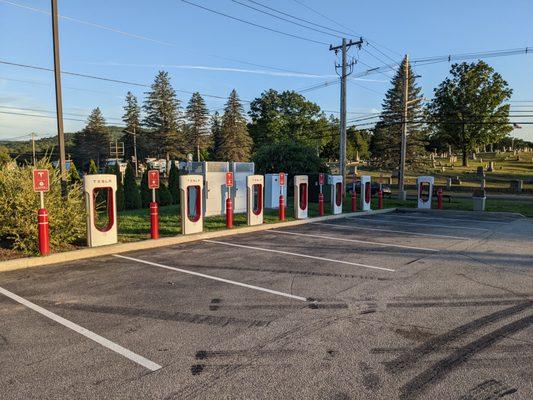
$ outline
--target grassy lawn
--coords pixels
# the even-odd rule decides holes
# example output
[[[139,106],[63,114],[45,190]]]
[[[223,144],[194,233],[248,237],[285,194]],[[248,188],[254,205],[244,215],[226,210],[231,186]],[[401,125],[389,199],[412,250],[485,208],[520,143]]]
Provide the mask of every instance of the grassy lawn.
[[[462,186],[469,187],[475,187],[479,186],[479,179],[476,175],[477,167],[481,166],[486,167],[490,161],[494,162],[494,172],[486,172],[486,180],[487,188],[501,189],[505,189],[509,188],[511,180],[519,179],[524,181],[524,189],[529,189],[533,190],[533,153],[520,153],[516,155],[508,152],[499,154],[481,153],[476,160],[469,160],[469,167],[463,167],[460,159],[453,164],[449,162],[449,159],[439,158],[436,159],[437,166],[434,169],[430,166],[424,169],[412,170],[407,171],[406,184],[415,184],[417,175],[429,175],[434,176],[437,185],[445,185],[447,177],[459,176],[462,182]],[[379,171],[366,169],[365,167],[359,167],[360,174],[367,174],[372,176],[374,180],[378,179],[380,175],[387,176],[394,175],[389,171]],[[444,172],[440,169],[442,167],[446,168]],[[396,184],[396,177],[392,180]],[[483,160],[480,162],[479,157]]]
[[[123,242],[149,239],[150,232],[149,209],[140,209],[142,210],[124,211],[119,214],[119,240]],[[174,236],[181,233],[179,210],[179,206],[173,205],[171,206],[160,207],[160,236]],[[521,202],[509,200],[486,200],[486,211],[503,211],[520,213],[529,217],[533,217],[533,202]],[[472,211],[472,199],[454,199],[450,202],[444,201],[443,208],[449,210],[455,210]],[[204,222],[204,231],[224,230],[226,226],[225,216],[207,217]],[[384,208],[403,207],[415,208],[417,204],[416,200],[400,201],[394,198],[384,198],[383,203]],[[265,224],[279,222],[278,210],[266,210],[264,217]],[[234,224],[235,228],[247,226],[246,214],[234,214]],[[293,215],[292,198],[289,198],[286,210],[286,221],[294,220]],[[309,217],[318,217],[318,203],[310,203],[309,210]],[[350,199],[346,198],[344,205],[345,212],[349,212],[351,205]],[[330,215],[329,203],[325,203],[325,214]],[[372,203],[373,209],[377,209],[377,199],[373,198]],[[436,201],[433,206],[436,207]]]
[[[118,216],[118,222],[119,240],[123,242],[147,239],[150,237],[149,209],[141,209],[139,210],[131,210],[120,212]],[[181,232],[181,220],[179,206],[175,205],[159,207],[160,224],[160,237],[179,235]],[[204,221],[204,231],[210,231],[226,229],[226,221],[225,216],[207,217]],[[264,219],[264,223],[272,223],[279,222],[279,217],[278,210],[265,210]],[[234,214],[234,228],[243,227],[247,225],[247,221],[246,214]],[[286,208],[286,221],[294,220],[294,214],[292,202],[292,197],[288,201],[289,205]],[[315,217],[319,215],[317,203],[310,203],[309,208],[309,217]],[[330,213],[330,208],[329,204],[325,204],[325,211],[326,215]],[[348,211],[350,206],[348,199],[345,206]]]

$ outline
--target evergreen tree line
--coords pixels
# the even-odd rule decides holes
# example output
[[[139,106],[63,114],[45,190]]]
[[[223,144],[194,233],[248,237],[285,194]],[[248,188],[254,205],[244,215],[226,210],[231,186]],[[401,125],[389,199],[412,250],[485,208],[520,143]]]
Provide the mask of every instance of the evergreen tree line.
[[[197,160],[249,161],[264,146],[298,143],[324,160],[337,161],[339,144],[339,120],[334,115],[327,116],[318,106],[297,92],[268,89],[250,103],[247,121],[242,104],[235,90],[231,91],[221,115],[218,111],[210,115],[202,95],[197,92],[193,93],[186,107],[182,109],[167,72],[159,71],[141,106],[131,91],[126,94],[123,119],[125,126],[120,140],[125,143],[125,158],[129,161],[134,153],[134,138],[137,138],[137,155],[140,160],[148,156],[168,159],[184,159],[189,152]],[[497,143],[507,137],[512,128],[509,122],[509,107],[506,103],[513,92],[503,78],[483,61],[452,65],[449,76],[434,90],[434,98],[426,105],[415,73],[409,65],[408,109],[407,165],[415,165],[425,161],[428,150],[446,151],[450,145],[454,151],[462,152],[464,164],[468,161],[467,154],[481,146]],[[347,128],[347,157],[352,160],[358,157],[370,160],[374,166],[395,171],[399,163],[403,119],[405,59],[391,80],[391,85],[384,98],[378,121],[372,129],[362,129],[354,125]],[[86,170],[91,159],[98,165],[109,155],[110,134],[100,109],[96,108],[91,114],[85,128],[74,136],[72,152],[77,162]]]
[[[240,161],[250,161],[252,142],[248,132],[244,110],[236,90],[232,90],[221,115],[217,110],[211,117],[202,96],[199,92],[193,93],[185,109],[181,109],[181,102],[171,84],[168,72],[159,71],[141,107],[136,96],[129,91],[126,95],[122,119],[125,126],[119,141],[124,143],[124,159],[131,160],[135,153],[134,146],[137,141],[137,156],[140,161],[147,156],[168,159],[185,159],[188,153],[192,153],[195,160],[204,160],[208,159]],[[90,159],[95,160],[97,167],[110,155],[111,133],[99,107],[91,112],[85,128],[74,135],[70,152],[78,164],[83,166],[84,170],[88,170]]]

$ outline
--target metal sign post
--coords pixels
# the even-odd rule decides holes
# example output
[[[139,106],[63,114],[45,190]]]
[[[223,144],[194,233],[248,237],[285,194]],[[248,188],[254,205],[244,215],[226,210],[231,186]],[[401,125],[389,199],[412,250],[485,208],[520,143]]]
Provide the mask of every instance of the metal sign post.
[[[50,187],[49,172],[47,169],[35,169],[33,172],[33,191],[40,193],[40,208],[38,211],[38,232],[39,248],[40,254],[44,256],[50,254],[49,227],[48,214],[44,204],[44,192],[48,192]]]
[[[323,190],[323,186],[325,183],[325,174],[323,173],[319,173],[319,189],[318,202],[319,214],[320,216],[324,216],[324,201]]]
[[[234,177],[233,172],[227,172],[226,175],[226,186],[227,190],[226,207],[226,225],[228,229],[234,228],[233,227],[233,206],[231,198],[231,192],[230,194],[231,189],[234,185]]]
[[[156,189],[159,189],[160,185],[160,174],[158,170],[149,170],[148,173],[148,186],[152,191],[152,201],[150,204],[150,210],[151,232],[151,239],[159,239],[159,225],[158,208],[158,204],[156,201]]]
[[[283,189],[285,185],[285,183],[286,177],[284,172],[280,172],[279,175],[279,185],[280,189],[279,206],[279,217],[280,221],[285,221],[285,204],[284,193]]]
[[[356,183],[356,173],[354,173],[353,176],[352,186],[351,197],[351,210],[352,212],[356,212],[357,208],[357,202]]]

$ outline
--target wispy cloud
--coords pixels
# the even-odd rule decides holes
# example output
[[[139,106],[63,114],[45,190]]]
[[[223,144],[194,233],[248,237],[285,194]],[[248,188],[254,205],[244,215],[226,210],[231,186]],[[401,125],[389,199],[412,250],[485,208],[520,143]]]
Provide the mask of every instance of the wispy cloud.
[[[199,70],[212,71],[227,72],[240,73],[257,74],[273,76],[288,77],[317,78],[329,78],[334,77],[337,75],[317,74],[305,73],[301,72],[277,71],[262,69],[249,69],[228,67],[216,66],[195,65],[173,64],[137,64],[129,63],[107,62],[82,62],[80,63],[88,65],[107,66],[126,67],[149,68],[185,69],[190,70]]]
[[[276,71],[265,69],[250,69],[229,67],[217,66],[178,64],[146,64],[130,63],[108,62],[79,62],[88,65],[119,67],[155,68],[176,69],[212,71],[236,73],[255,74],[279,77],[292,77],[316,79],[326,79],[338,77],[337,75],[331,74],[317,74],[293,71]],[[357,80],[372,82],[385,82],[387,81],[361,78],[353,78]]]

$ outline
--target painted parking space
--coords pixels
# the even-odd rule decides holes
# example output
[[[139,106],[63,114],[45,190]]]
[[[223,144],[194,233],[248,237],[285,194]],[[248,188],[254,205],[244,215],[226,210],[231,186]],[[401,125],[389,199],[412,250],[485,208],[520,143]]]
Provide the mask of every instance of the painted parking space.
[[[205,398],[234,397],[255,398],[259,392],[271,397],[291,397],[291,388],[312,376],[321,381],[336,382],[340,390],[323,389],[319,397],[348,392],[350,397],[370,398],[377,393],[384,399],[410,395],[416,398],[469,391],[468,383],[491,371],[490,362],[498,364],[498,382],[528,394],[528,389],[516,378],[525,371],[508,360],[515,354],[533,357],[527,348],[514,348],[531,340],[529,298],[533,292],[526,277],[531,276],[525,252],[515,254],[501,246],[506,230],[514,232],[514,220],[503,223],[489,220],[487,233],[456,231],[443,235],[440,227],[406,225],[402,213],[387,215],[396,225],[377,225],[383,216],[367,216],[364,223],[351,218],[139,251],[23,271],[14,271],[0,275],[0,287],[149,361],[162,368],[150,369],[20,302],[15,298],[0,294],[0,354],[9,357],[8,369],[0,372],[2,398],[17,398],[13,392],[28,398],[42,385],[47,397],[72,398],[92,396],[116,398]],[[427,378],[431,366],[437,365],[440,385]],[[520,257],[525,260],[511,270],[502,260]],[[454,351],[468,355],[446,370]],[[317,396],[311,385],[296,396],[303,398]],[[459,223],[474,228],[480,224],[451,220],[437,224]],[[359,230],[363,223],[382,231]],[[491,264],[484,263],[488,248],[492,252]],[[428,214],[413,213],[422,223]],[[64,372],[64,377],[55,382],[49,378]],[[432,350],[432,338],[443,344]],[[508,335],[520,339],[520,343],[504,337]],[[455,338],[453,328],[463,333]],[[20,377],[39,376],[36,380]]]

